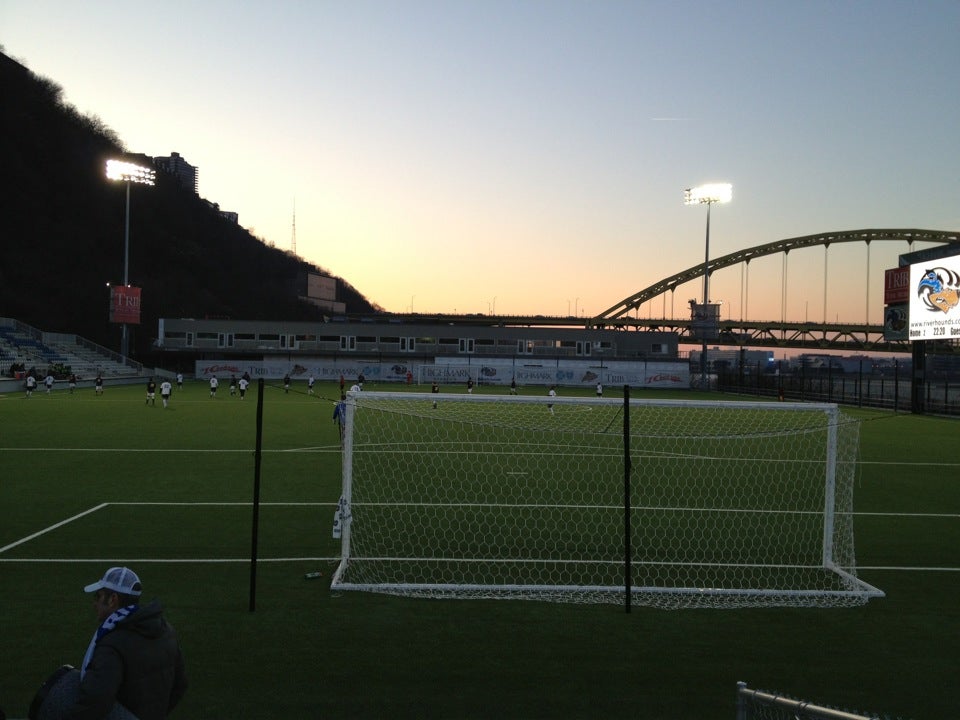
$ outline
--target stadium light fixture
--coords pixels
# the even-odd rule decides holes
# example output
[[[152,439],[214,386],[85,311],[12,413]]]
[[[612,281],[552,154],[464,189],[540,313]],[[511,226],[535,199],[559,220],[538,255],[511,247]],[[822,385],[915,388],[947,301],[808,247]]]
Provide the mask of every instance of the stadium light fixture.
[[[106,177],[110,180],[126,182],[126,203],[124,245],[124,263],[123,284],[126,288],[129,284],[128,268],[129,252],[130,189],[131,184],[135,183],[139,184],[154,185],[155,173],[153,169],[118,160],[106,160]],[[125,362],[128,353],[128,335],[127,322],[122,323],[121,354]]]
[[[153,185],[155,178],[155,170],[123,161],[113,160],[106,161],[106,174],[108,179],[142,184]]]
[[[710,209],[713,204],[730,202],[732,198],[732,185],[728,183],[710,183],[686,189],[684,199],[685,205],[693,205],[708,204],[706,225],[705,255],[703,277],[703,311],[706,312],[709,301],[709,251],[710,229]],[[704,388],[709,389],[707,369],[707,338],[704,332],[702,340],[700,363],[701,367],[701,378]]]

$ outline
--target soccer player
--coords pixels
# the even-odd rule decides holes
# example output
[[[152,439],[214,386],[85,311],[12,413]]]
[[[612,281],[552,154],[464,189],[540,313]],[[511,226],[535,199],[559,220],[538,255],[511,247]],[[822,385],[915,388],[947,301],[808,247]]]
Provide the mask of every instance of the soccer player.
[[[99,372],[95,379],[95,392],[98,396],[103,394],[103,390],[104,388],[102,375]]]
[[[25,384],[26,388],[26,397],[28,398],[32,397],[32,393],[36,386],[36,378],[32,374],[28,374],[26,378]]]
[[[163,407],[167,409],[172,390],[172,385],[168,380],[164,380],[160,386],[160,390],[162,401]]]
[[[439,394],[439,389],[438,382],[434,381],[431,389],[431,393],[435,394]],[[437,401],[435,398],[432,405],[435,410],[437,407]]]
[[[467,384],[467,392],[468,394],[472,394],[474,383],[472,377],[468,377]]]
[[[217,378],[214,374],[210,379],[209,383],[210,389],[210,398],[216,398],[216,394],[219,382]]]
[[[235,375],[231,374],[229,385],[229,394],[233,397],[236,393],[237,387],[237,381]]]
[[[77,378],[76,374],[71,374],[69,378],[69,391],[71,395],[76,388]]]
[[[336,403],[333,415],[333,420],[337,422],[341,443],[343,442],[344,430],[344,425],[346,409],[346,397],[344,393],[341,393],[340,401]]]
[[[599,399],[603,396],[603,387],[599,380],[596,386],[596,395]]]
[[[240,399],[244,400],[246,391],[249,383],[245,374],[238,382]]]
[[[514,377],[511,382],[510,387],[510,394],[512,395],[516,395],[517,393],[517,385]]]
[[[315,380],[312,374],[308,378],[307,386],[308,384],[308,394],[313,395],[314,393],[314,386]]]
[[[183,388],[183,376],[182,372],[178,372],[176,376],[176,380],[178,388],[178,390],[182,390]]]
[[[55,380],[53,376],[48,371],[48,375],[44,378],[44,384],[46,388],[46,393],[49,394],[53,388]]]
[[[557,396],[557,392],[556,394],[555,386],[552,385],[549,390],[548,395],[551,399]],[[551,414],[554,414],[554,406],[552,402],[547,404],[547,406]]]
[[[284,390],[287,394],[289,391],[291,380],[289,374],[286,374],[283,379]]]
[[[146,399],[145,404],[151,404],[155,407],[155,401],[156,383],[152,377],[147,381],[146,392]]]

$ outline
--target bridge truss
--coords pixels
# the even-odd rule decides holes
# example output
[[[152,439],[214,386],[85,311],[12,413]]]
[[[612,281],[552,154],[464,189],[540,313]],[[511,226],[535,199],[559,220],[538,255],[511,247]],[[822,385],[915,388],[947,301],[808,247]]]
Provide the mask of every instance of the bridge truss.
[[[711,344],[737,346],[809,348],[910,352],[910,341],[885,341],[883,325],[836,323],[726,320],[720,322],[718,336],[709,340]],[[711,275],[717,270],[740,264],[749,265],[750,261],[762,257],[817,246],[828,247],[833,244],[857,242],[894,241],[910,243],[926,242],[960,245],[960,233],[955,232],[915,229],[866,229],[805,236],[781,240],[738,251],[709,261],[707,272]],[[670,331],[679,333],[681,343],[698,343],[702,340],[693,331],[693,320],[631,318],[628,313],[638,310],[643,303],[675,291],[677,287],[703,276],[705,266],[701,263],[657,282],[628,297],[587,321],[587,327],[607,327]]]

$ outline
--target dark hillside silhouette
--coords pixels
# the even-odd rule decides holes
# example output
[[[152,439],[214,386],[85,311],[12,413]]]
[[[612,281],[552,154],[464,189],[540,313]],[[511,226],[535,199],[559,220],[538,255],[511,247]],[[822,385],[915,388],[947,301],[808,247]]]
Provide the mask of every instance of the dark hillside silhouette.
[[[117,157],[150,166],[150,159],[125,151],[117,136],[96,117],[84,116],[63,101],[61,88],[0,53],[0,125],[4,180],[0,195],[0,316],[13,317],[48,331],[76,333],[116,350],[119,345],[120,326],[108,323],[108,284],[123,281],[125,185],[105,179],[105,160]],[[279,249],[273,248],[226,219],[191,191],[181,189],[174,178],[158,170],[155,186],[131,186],[129,283],[142,288],[141,326],[131,326],[131,355],[141,358],[149,352],[159,317],[225,317],[255,320],[323,320],[323,312],[297,298],[297,277],[308,271],[331,274]],[[381,311],[341,278],[338,292],[349,313],[372,313]]]

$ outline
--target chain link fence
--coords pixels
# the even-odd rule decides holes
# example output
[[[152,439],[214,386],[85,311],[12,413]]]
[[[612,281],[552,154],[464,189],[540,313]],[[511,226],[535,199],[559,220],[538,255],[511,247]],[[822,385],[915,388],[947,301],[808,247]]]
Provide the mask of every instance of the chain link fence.
[[[918,390],[919,397],[915,398],[909,366],[892,374],[876,374],[863,371],[851,373],[832,371],[813,371],[808,368],[800,367],[788,372],[761,372],[759,368],[735,369],[716,373],[716,388],[722,391],[799,401],[836,403],[849,406],[883,408],[901,412],[911,412],[916,399],[928,414],[960,416],[960,379],[949,373],[927,373],[927,379]]]

